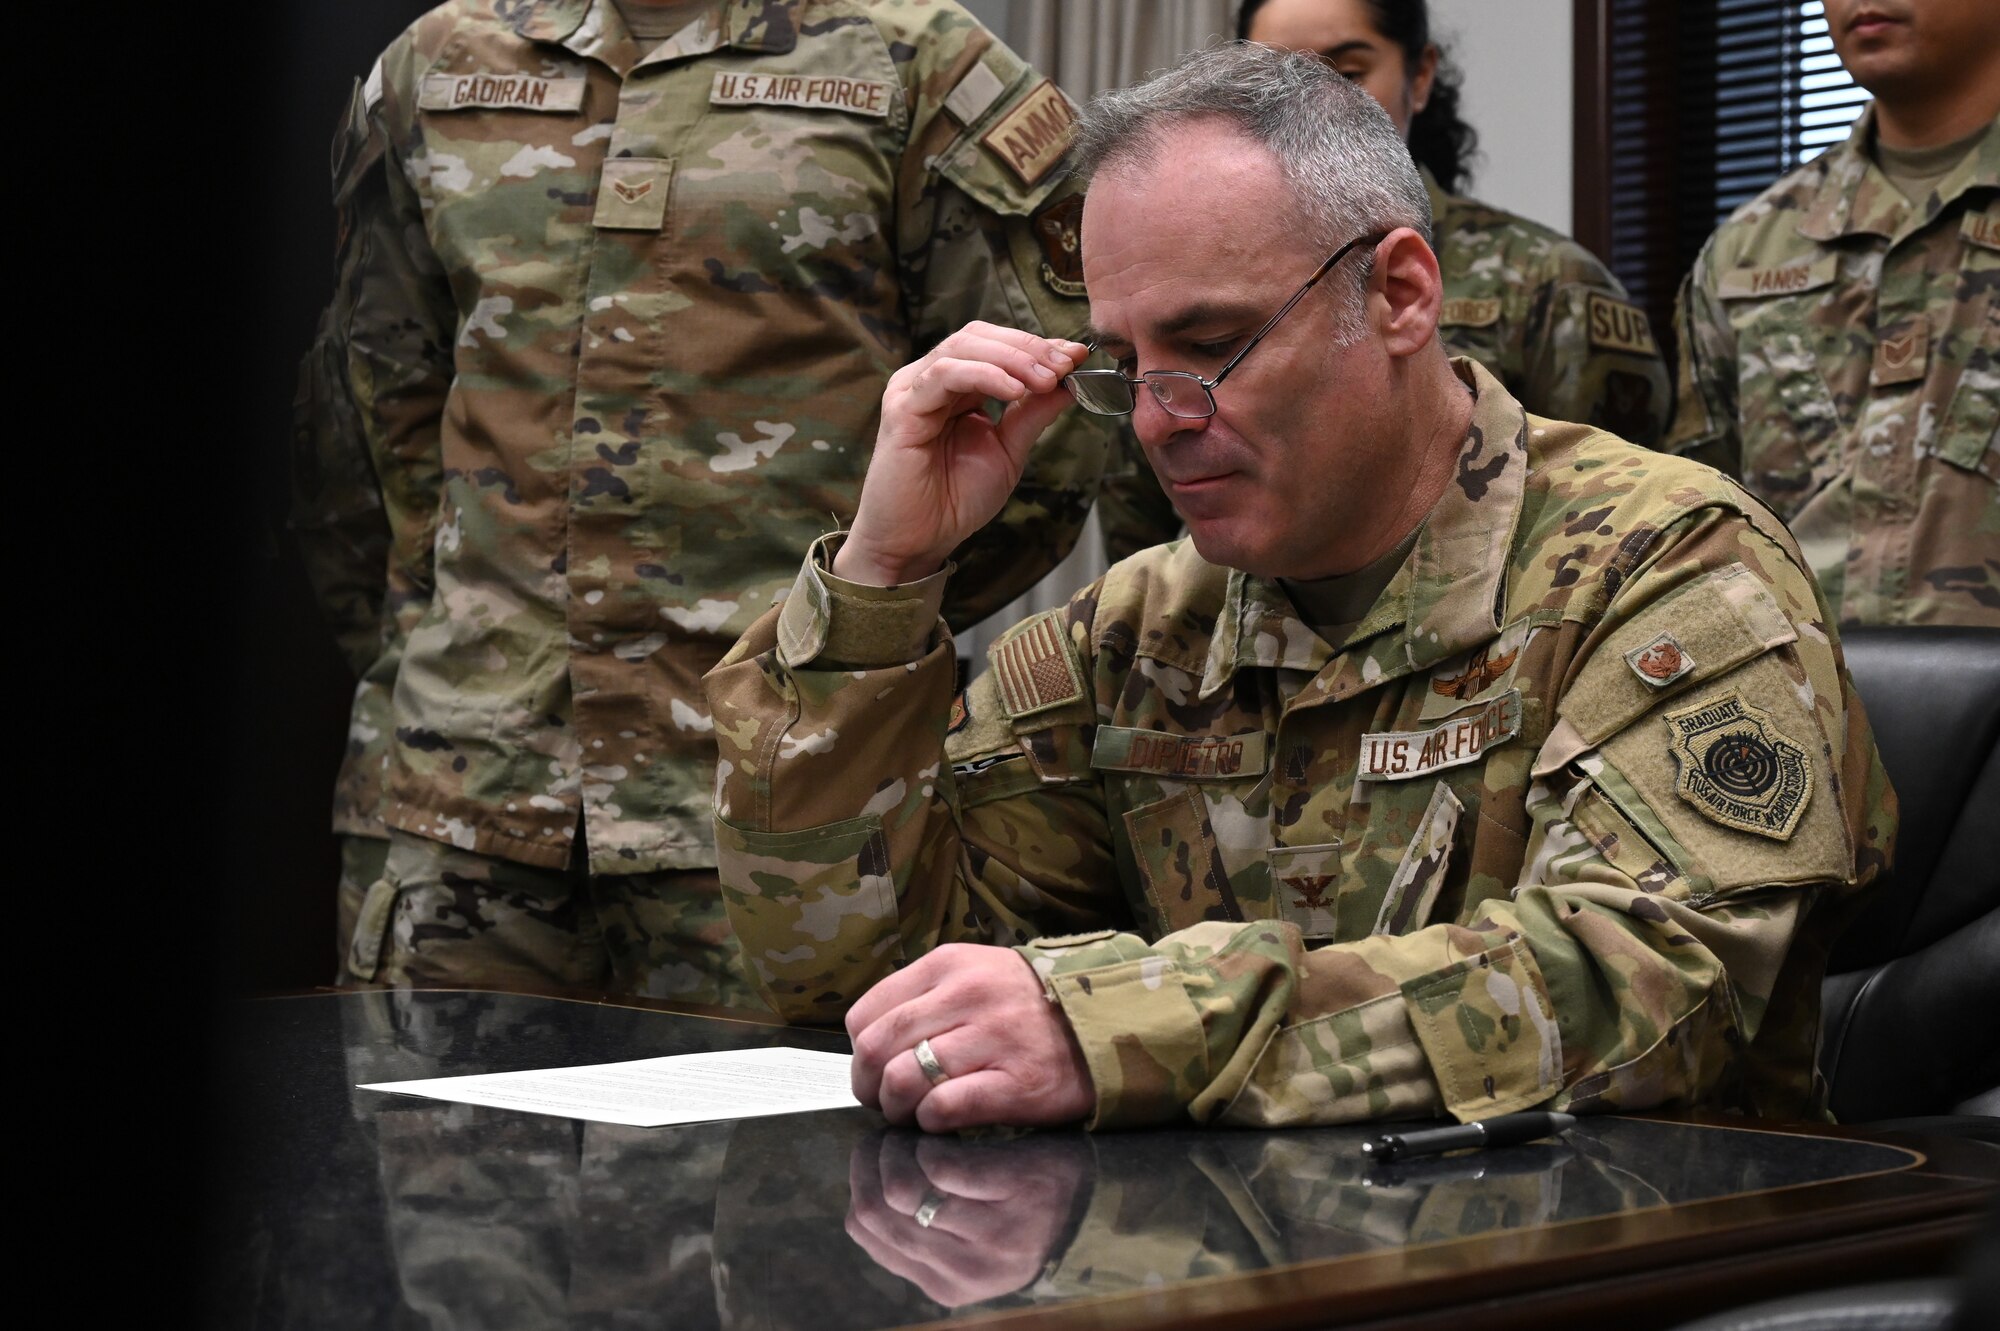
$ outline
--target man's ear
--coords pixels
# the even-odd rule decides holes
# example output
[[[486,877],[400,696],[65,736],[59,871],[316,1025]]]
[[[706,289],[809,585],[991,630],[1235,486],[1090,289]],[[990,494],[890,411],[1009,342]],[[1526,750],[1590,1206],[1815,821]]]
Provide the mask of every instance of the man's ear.
[[[1419,232],[1405,226],[1392,232],[1377,245],[1370,282],[1375,331],[1390,356],[1411,356],[1429,344],[1435,337],[1442,305],[1442,281],[1437,258]]]

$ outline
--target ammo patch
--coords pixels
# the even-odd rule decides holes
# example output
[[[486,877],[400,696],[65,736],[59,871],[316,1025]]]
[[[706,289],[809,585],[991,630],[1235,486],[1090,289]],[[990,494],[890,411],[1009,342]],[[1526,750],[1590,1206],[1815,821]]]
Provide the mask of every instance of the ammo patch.
[[[1004,709],[1010,718],[1020,718],[1072,702],[1085,696],[1081,673],[1067,648],[1057,614],[1045,613],[990,649],[990,659]]]
[[[1927,373],[1929,326],[1927,320],[1919,320],[1893,333],[1882,333],[1876,345],[1870,376],[1871,385],[1882,386],[1922,381]]]
[[[1222,780],[1264,773],[1268,768],[1267,735],[1262,731],[1222,736],[1191,736],[1113,726],[1098,726],[1091,756],[1092,768],[1137,772],[1188,780]]]
[[[1624,654],[1624,659],[1641,682],[1655,689],[1664,688],[1684,677],[1698,667],[1695,661],[1672,634],[1663,632],[1648,642]]]
[[[996,155],[1027,187],[1037,185],[1064,156],[1073,136],[1074,115],[1066,98],[1052,81],[1044,79],[980,138],[983,145]]]
[[[582,109],[586,81],[582,78],[549,78],[511,72],[507,74],[426,75],[420,85],[418,108],[425,111],[446,111],[480,109],[510,109],[547,113],[570,113]]]
[[[712,105],[775,105],[806,109],[827,109],[880,118],[889,115],[893,100],[893,85],[886,82],[845,78],[840,76],[743,72],[716,74],[712,82],[709,100]]]
[[[1817,259],[1803,259],[1785,264],[1761,268],[1738,269],[1720,275],[1717,280],[1717,294],[1723,298],[1755,298],[1792,294],[1831,284],[1838,275],[1838,255],[1829,254]]]
[[[1812,772],[1804,751],[1774,727],[1770,713],[1745,702],[1737,690],[1664,716],[1678,768],[1677,793],[1712,821],[1779,841],[1790,839],[1812,794]]]
[[[659,230],[664,222],[672,164],[669,159],[647,158],[613,158],[605,161],[593,222],[596,227],[604,229]]]
[[[1408,780],[1478,760],[1488,749],[1517,737],[1521,724],[1521,695],[1519,689],[1511,689],[1472,711],[1426,730],[1363,734],[1357,776],[1359,780]]]
[[[1659,350],[1644,312],[1631,304],[1594,291],[1589,293],[1587,304],[1587,318],[1590,345],[1650,357],[1659,356]]]
[[[1441,325],[1469,327],[1487,327],[1497,322],[1501,311],[1501,301],[1497,298],[1481,298],[1459,297],[1446,299],[1442,302],[1439,319]]]
[[[1084,197],[1081,193],[1068,195],[1033,215],[1032,228],[1042,252],[1041,274],[1046,285],[1059,294],[1071,298],[1083,298],[1086,294],[1081,263],[1080,228]]]

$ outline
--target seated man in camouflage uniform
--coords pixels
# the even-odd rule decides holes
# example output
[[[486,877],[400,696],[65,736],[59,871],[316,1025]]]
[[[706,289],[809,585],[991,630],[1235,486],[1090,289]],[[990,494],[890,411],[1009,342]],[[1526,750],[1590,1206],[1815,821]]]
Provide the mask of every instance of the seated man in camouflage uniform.
[[[1575,1111],[1692,1103],[1783,1117],[1824,1113],[1814,1050],[1827,939],[1889,854],[1894,803],[1811,575],[1781,523],[1714,470],[1526,412],[1490,374],[1439,345],[1440,283],[1423,187],[1384,112],[1312,58],[1241,45],[1197,54],[1148,85],[1100,98],[1085,115],[1076,151],[1091,179],[1081,236],[1095,338],[1121,370],[1069,375],[1085,347],[981,324],[895,375],[854,526],[817,546],[785,604],[754,627],[706,681],[724,757],[718,784],[719,855],[729,917],[769,1001],[794,1020],[847,1019],[858,1095],[896,1120],[938,1131],[986,1122],[1294,1124],[1447,1113],[1470,1120],[1536,1104]],[[1192,535],[1122,562],[1060,610],[1028,619],[993,647],[990,669],[953,705],[951,647],[935,613],[951,545],[999,505],[1032,441],[1072,400],[1096,411],[1132,410],[1134,428]]]

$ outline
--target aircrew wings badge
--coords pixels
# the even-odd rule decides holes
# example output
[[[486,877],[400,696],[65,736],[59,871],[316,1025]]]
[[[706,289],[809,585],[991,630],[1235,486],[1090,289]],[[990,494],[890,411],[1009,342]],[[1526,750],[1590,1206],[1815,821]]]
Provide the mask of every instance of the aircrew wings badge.
[[[1805,751],[1775,728],[1771,714],[1744,701],[1736,690],[1665,715],[1678,768],[1677,794],[1714,822],[1780,841],[1790,840],[1812,795],[1813,778]]]

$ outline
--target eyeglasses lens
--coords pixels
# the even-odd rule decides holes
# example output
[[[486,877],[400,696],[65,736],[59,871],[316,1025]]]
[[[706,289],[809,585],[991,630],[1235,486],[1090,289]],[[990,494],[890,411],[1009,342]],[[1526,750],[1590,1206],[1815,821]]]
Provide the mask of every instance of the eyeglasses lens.
[[[1069,375],[1068,381],[1078,405],[1093,413],[1112,415],[1129,414],[1135,406],[1130,385],[1117,371],[1082,370]]]

